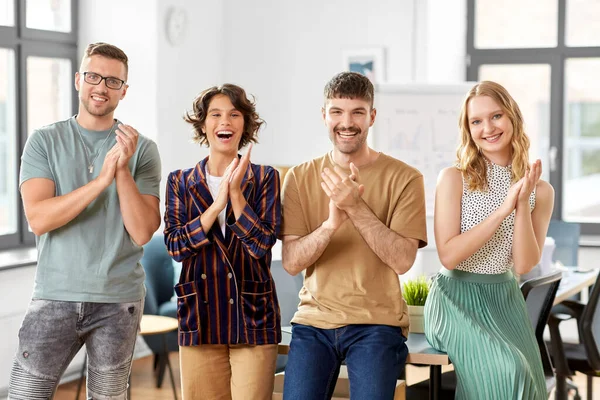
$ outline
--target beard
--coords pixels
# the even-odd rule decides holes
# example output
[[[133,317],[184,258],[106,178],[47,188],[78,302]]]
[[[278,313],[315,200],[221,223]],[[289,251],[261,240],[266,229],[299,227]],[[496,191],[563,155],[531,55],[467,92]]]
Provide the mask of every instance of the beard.
[[[80,100],[83,105],[86,111],[91,115],[98,117],[103,117],[112,113],[113,113],[117,106],[116,104],[112,105],[107,101],[103,106],[97,107],[91,106],[89,98],[81,98]]]
[[[330,138],[337,150],[344,154],[351,154],[355,153],[362,148],[366,141],[366,137],[363,133],[361,129],[355,126],[346,127],[338,125],[332,130],[334,131],[330,134]],[[338,133],[342,131],[355,133],[355,140],[348,142],[339,140]]]

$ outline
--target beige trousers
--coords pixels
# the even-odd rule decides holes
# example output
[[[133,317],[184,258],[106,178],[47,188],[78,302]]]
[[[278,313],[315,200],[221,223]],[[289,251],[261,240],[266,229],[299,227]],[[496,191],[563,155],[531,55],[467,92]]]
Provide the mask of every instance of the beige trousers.
[[[272,397],[277,354],[277,344],[270,345],[214,345],[180,346],[180,362],[182,394],[183,400],[270,400]]]

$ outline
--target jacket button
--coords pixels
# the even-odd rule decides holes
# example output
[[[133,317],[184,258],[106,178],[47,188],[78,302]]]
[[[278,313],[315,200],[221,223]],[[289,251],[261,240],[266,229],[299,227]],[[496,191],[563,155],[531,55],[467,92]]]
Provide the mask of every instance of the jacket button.
[[[230,304],[233,304],[234,302],[234,301],[232,298],[229,300]]]
[[[207,277],[206,274],[202,274],[201,277],[204,281]]]
[[[233,273],[228,273],[228,278],[231,279],[233,275],[231,274]]]

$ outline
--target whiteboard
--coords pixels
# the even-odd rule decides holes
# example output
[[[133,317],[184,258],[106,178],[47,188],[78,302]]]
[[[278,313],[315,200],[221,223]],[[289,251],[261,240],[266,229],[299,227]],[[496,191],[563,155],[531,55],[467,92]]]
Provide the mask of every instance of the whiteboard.
[[[470,89],[474,86],[475,82],[461,82],[454,84],[380,84],[376,86],[375,105],[377,111],[376,120],[370,132],[370,146],[375,149],[400,160],[418,169],[424,176],[427,216],[433,216],[435,188],[438,175],[441,170],[456,163],[456,150],[459,143],[459,135],[458,120],[463,100]]]

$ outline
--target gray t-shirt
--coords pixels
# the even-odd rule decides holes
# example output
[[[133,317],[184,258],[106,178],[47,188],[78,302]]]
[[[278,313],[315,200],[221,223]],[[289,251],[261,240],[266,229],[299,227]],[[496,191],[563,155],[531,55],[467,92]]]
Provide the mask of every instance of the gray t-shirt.
[[[139,262],[143,249],[132,241],[124,226],[115,180],[111,185],[106,189],[75,218],[66,225],[37,237],[38,261],[33,298],[66,301],[115,303],[141,300],[144,296],[144,271]],[[56,196],[65,195],[85,185],[100,174],[106,153],[116,144],[116,135],[108,131],[88,131],[80,126],[72,116],[67,120],[43,127],[33,132],[27,142],[21,159],[20,184],[32,178],[47,178],[55,182]],[[161,170],[160,158],[156,144],[145,136],[139,135],[137,149],[128,164],[141,195],[152,195],[159,198]],[[95,157],[93,173],[89,174],[88,165]],[[87,158],[82,138],[87,146],[89,156]]]

